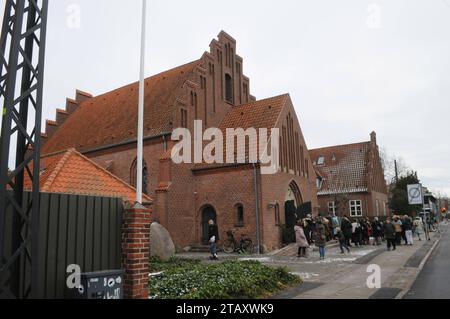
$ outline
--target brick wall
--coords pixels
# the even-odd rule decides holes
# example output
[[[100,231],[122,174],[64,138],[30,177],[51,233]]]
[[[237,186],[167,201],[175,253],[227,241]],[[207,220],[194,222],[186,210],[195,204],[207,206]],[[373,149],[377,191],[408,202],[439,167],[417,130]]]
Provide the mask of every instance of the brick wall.
[[[98,152],[85,154],[87,156],[92,160],[101,166],[104,166],[106,162],[111,162],[111,173],[115,175],[127,183],[130,183],[131,173],[131,167],[137,156],[136,144],[130,144],[125,146],[117,147]],[[147,165],[148,173],[148,194],[150,197],[154,197],[158,182],[159,160],[165,149],[164,148],[163,137],[152,140],[149,140],[144,143],[144,154],[143,152],[144,159]]]
[[[122,267],[124,270],[124,297],[127,299],[148,299],[149,262],[150,238],[151,210],[146,208],[135,207],[126,209],[123,217],[122,228]]]
[[[295,183],[300,191],[301,203],[297,203],[297,206],[302,203],[311,202],[313,211],[312,214],[318,215],[318,204],[316,192],[316,178],[306,143],[297,117],[291,100],[289,98],[280,116],[276,127],[280,129],[280,135],[282,135],[283,127],[287,128],[289,119],[292,119],[292,131],[294,136],[298,134],[298,149],[303,148],[303,158],[297,151],[297,142],[294,138],[291,150],[291,164],[280,161],[282,167],[278,173],[273,175],[262,175],[261,179],[262,197],[262,210],[264,229],[264,240],[268,250],[280,248],[281,244],[281,230],[280,225],[285,224],[285,204],[286,198],[291,182]],[[273,204],[279,204],[280,226],[275,223],[275,208]],[[288,145],[280,145],[285,149]]]
[[[319,212],[328,214],[328,203],[334,201],[340,201],[341,203],[337,205],[337,210],[336,212],[339,216],[346,215],[350,217],[350,207],[349,200],[361,200],[362,203],[363,217],[368,217],[372,218],[377,216],[380,217],[385,217],[385,211],[384,207],[387,206],[388,201],[387,194],[375,192],[370,193],[359,193],[343,195],[328,195],[326,196],[322,195],[318,196],[319,205],[320,207]],[[379,212],[377,215],[377,199],[378,201]],[[386,207],[386,214],[389,215],[389,211]],[[343,201],[344,198],[347,198],[347,200]]]
[[[217,216],[217,221],[219,228],[219,236],[221,240],[226,239],[226,231],[236,229],[238,238],[242,234],[247,234],[256,244],[256,201],[254,185],[254,176],[252,166],[248,165],[232,169],[222,169],[217,171],[197,172],[195,180],[195,213],[194,225],[196,242],[200,242],[202,237],[202,212],[203,208],[210,206],[215,209]],[[244,211],[244,221],[243,225],[237,225],[237,204],[243,205]]]

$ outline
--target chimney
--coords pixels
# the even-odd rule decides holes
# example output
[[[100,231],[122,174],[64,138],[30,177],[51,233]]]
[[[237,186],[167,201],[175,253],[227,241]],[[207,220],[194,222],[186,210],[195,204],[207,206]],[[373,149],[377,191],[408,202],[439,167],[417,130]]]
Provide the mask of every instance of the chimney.
[[[377,136],[375,131],[374,131],[370,134],[371,142],[375,145],[377,145]]]

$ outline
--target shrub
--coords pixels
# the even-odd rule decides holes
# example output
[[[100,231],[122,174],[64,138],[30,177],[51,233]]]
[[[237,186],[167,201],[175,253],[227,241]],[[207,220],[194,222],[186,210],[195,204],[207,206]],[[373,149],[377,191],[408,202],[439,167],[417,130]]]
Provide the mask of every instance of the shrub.
[[[182,267],[167,267],[163,274],[152,278],[149,283],[150,295],[156,299],[251,299],[264,297],[272,294],[284,288],[301,283],[300,278],[289,273],[287,269],[283,268],[271,268],[254,261],[230,261],[222,264],[206,265],[191,261],[184,263],[184,260],[179,260],[174,264],[183,265]]]

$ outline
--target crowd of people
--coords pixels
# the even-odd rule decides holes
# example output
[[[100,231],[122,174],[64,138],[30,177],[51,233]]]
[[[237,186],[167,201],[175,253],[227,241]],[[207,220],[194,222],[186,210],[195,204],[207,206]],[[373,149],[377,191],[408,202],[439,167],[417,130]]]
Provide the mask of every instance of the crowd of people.
[[[351,247],[365,246],[367,245],[380,246],[385,242],[389,251],[397,249],[397,246],[404,245],[414,245],[414,236],[420,241],[426,237],[426,227],[430,227],[431,220],[424,221],[421,216],[413,218],[407,215],[395,215],[382,222],[377,216],[371,220],[368,218],[357,218],[351,219],[346,216],[340,217],[335,215],[326,217],[319,217],[313,218],[310,214],[305,218],[299,220],[294,228],[299,258],[306,258],[308,249],[313,244],[319,248],[320,260],[325,259],[325,248],[328,242],[332,240],[337,240],[342,254],[350,253]]]

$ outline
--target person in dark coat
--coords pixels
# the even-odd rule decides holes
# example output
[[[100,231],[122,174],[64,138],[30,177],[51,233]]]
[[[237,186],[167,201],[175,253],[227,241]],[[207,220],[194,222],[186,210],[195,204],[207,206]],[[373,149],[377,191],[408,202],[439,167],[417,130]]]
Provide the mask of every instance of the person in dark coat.
[[[344,235],[341,229],[342,228],[338,228],[340,227],[336,228],[337,233],[336,237],[337,236],[339,242],[341,253],[344,254],[344,248],[346,249],[349,254],[350,252],[350,250],[346,243],[346,240]]]
[[[402,233],[402,223],[399,217],[394,215],[392,223],[394,225],[395,229],[395,233],[396,245],[401,245]]]
[[[375,217],[374,222],[373,220],[372,226],[374,241],[374,245],[378,245],[377,246],[381,245],[381,243],[382,231],[383,227],[381,223],[378,218],[379,217]]]
[[[313,241],[312,236],[312,220],[311,215],[308,214],[306,218],[303,221],[303,225],[304,233],[306,237],[309,246],[312,242]]]
[[[325,259],[325,255],[326,237],[326,231],[322,219],[319,218],[316,225],[315,237],[316,237],[315,241],[315,245],[320,248],[319,249],[320,257],[321,260]]]
[[[387,248],[389,252],[393,246],[393,250],[396,250],[396,234],[395,225],[392,223],[390,218],[388,218],[385,223],[384,226],[384,235],[387,242]]]
[[[360,239],[361,231],[361,227],[357,219],[354,219],[352,223],[352,243],[356,246],[360,246]]]
[[[363,245],[368,245],[369,243],[369,235],[368,237],[369,231],[368,226],[366,220],[362,219],[360,220],[361,228],[362,240],[361,240]]]
[[[361,222],[362,221],[358,220],[358,224],[356,230],[354,231],[358,234],[357,235],[359,246],[363,245],[363,228],[361,224]]]
[[[350,241],[352,237],[352,232],[353,228],[352,224],[348,218],[346,217],[348,216],[344,216],[341,222],[341,231],[342,231],[345,238],[345,244],[349,247],[351,247]]]
[[[412,220],[409,216],[405,215],[403,218],[403,223],[402,223],[405,234],[405,236],[406,240],[405,245],[413,245],[413,232],[412,234],[413,228],[413,224]]]
[[[330,220],[328,218],[324,217],[322,220],[325,227],[326,239],[327,241],[331,240],[331,231],[332,233],[331,229]]]
[[[211,255],[210,259],[213,260],[218,260],[217,251],[217,242],[219,238],[218,233],[218,228],[214,221],[210,219],[209,223],[208,232],[208,238],[210,245],[210,251]]]
[[[314,238],[313,234],[315,234],[317,225],[316,226],[316,221],[314,220],[310,214],[308,215],[310,219],[309,218],[310,226],[310,234],[311,240],[314,244]]]

